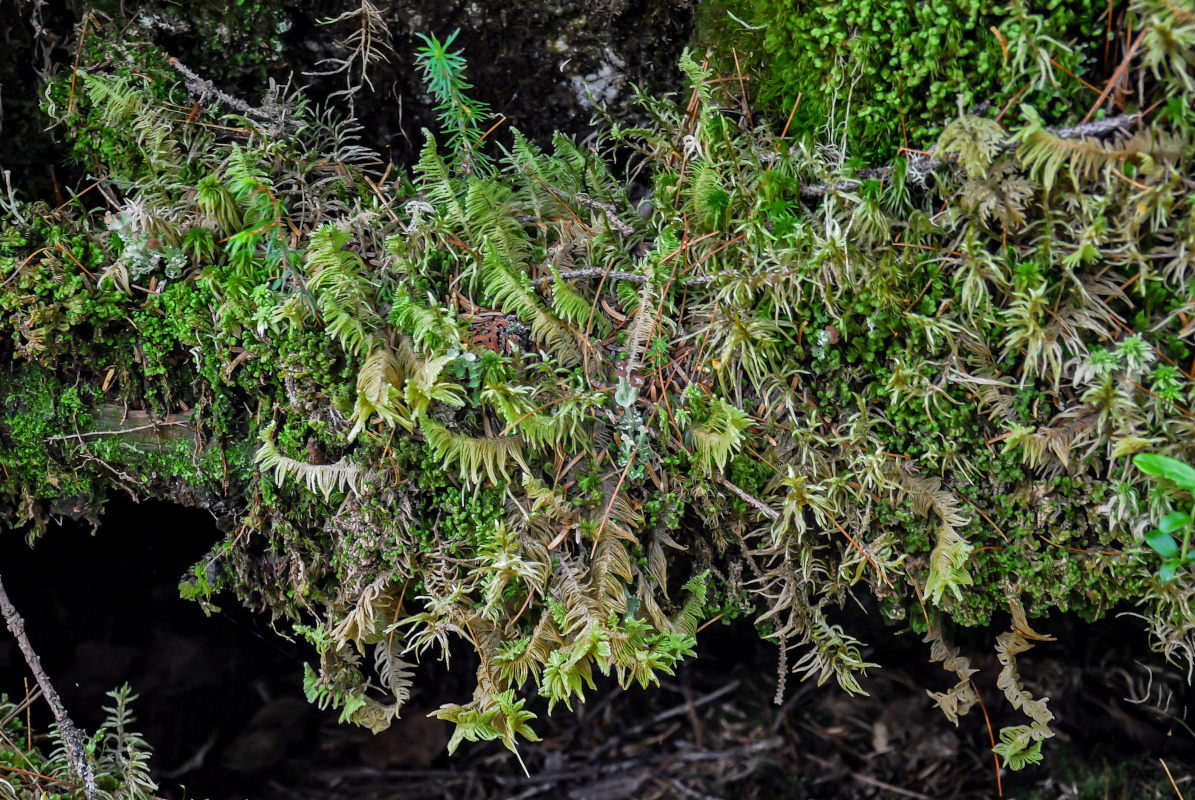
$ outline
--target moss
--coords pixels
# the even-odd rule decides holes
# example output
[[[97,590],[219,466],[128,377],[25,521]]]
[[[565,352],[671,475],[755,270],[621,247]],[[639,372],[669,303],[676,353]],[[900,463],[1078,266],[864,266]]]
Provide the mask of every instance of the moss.
[[[830,617],[852,597],[863,597],[902,627],[921,632],[930,614],[985,627],[1021,607],[1031,619],[1066,610],[1094,619],[1134,599],[1152,603],[1151,623],[1170,632],[1192,629],[1178,586],[1159,586],[1136,530],[1172,500],[1125,470],[1125,457],[1148,443],[1187,450],[1188,415],[1155,395],[1189,392],[1186,374],[1152,362],[1189,355],[1184,264],[1119,276],[1119,263],[1151,264],[1154,243],[1191,238],[1186,191],[1170,178],[1191,156],[1191,141],[1159,126],[1128,155],[1086,142],[1082,158],[1107,157],[1104,166],[1050,181],[1040,167],[1074,155],[1060,134],[1028,121],[1002,130],[987,116],[957,121],[930,182],[902,161],[861,181],[832,151],[735,125],[714,92],[733,85],[682,59],[695,99],[690,108],[644,97],[652,128],[613,131],[591,150],[559,136],[550,155],[517,135],[502,172],[483,178],[429,142],[411,176],[382,182],[341,124],[308,114],[282,136],[169,110],[162,54],[110,34],[88,46],[85,95],[63,107],[64,76],[50,90],[50,104],[83,162],[106,167],[124,203],[106,220],[82,205],[28,208],[0,236],[4,398],[5,517],[98,506],[112,489],[219,500],[235,510],[235,527],[183,583],[184,593],[209,605],[221,590],[273,616],[301,620],[322,664],[309,672],[311,695],[370,725],[397,713],[402,683],[389,683],[394,702],[373,696],[356,654],[368,645],[386,663],[465,639],[479,652],[481,689],[470,705],[445,707],[463,737],[500,735],[478,723],[501,712],[522,725],[513,691],[539,689],[557,703],[582,692],[594,667],[646,685],[688,653],[702,616],[752,617],[764,637],[807,646],[801,668],[859,691],[860,645]],[[845,36],[864,6],[847,4],[823,32],[861,69],[859,135],[877,135],[892,106],[869,59],[891,30]],[[643,221],[604,156],[646,158],[654,213]],[[941,4],[896,9],[899,26],[934,12],[909,48],[964,34]],[[930,126],[944,90],[926,90],[927,107],[914,123]],[[828,114],[827,97],[813,94],[808,113]],[[957,24],[988,21],[969,5]],[[1066,93],[1031,95],[1044,109]],[[996,222],[984,207],[1015,204]],[[792,29],[810,37],[811,10]],[[897,60],[911,80],[932,77]],[[981,70],[976,92],[1000,74]],[[822,55],[785,51],[795,63]]]
[[[704,4],[699,19],[699,39],[716,42],[725,65],[734,68],[728,51],[733,47],[753,79],[753,101],[775,119],[784,120],[794,106],[792,131],[799,137],[820,127],[828,117],[845,126],[851,152],[874,164],[888,160],[900,144],[920,150],[936,139],[946,121],[977,107],[1001,108],[1016,95],[1032,103],[1047,116],[1066,113],[1073,103],[1089,97],[1079,79],[1105,36],[1105,4],[1090,1],[1065,3],[1052,0],[995,5],[977,0],[807,2],[803,0],[723,0]],[[1029,55],[1035,47],[1056,61],[1047,77]]]

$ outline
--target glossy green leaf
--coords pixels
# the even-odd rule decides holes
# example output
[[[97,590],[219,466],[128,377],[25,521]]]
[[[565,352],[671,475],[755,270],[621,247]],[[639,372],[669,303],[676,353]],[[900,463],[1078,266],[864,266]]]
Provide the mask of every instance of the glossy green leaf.
[[[1151,548],[1164,558],[1172,558],[1178,555],[1179,549],[1178,545],[1174,538],[1159,529],[1154,529],[1145,534],[1145,541]]]
[[[1134,462],[1139,469],[1147,474],[1163,477],[1171,481],[1180,487],[1195,492],[1195,468],[1179,460],[1155,454],[1140,454],[1134,457]]]
[[[1188,513],[1180,511],[1175,511],[1165,516],[1159,524],[1159,529],[1164,533],[1168,534],[1181,529],[1190,523],[1191,518]]]

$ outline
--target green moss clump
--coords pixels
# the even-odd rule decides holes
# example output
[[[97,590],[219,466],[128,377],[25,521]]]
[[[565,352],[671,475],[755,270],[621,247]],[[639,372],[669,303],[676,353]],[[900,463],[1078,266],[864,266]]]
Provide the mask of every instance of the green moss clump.
[[[947,121],[979,107],[1001,108],[1015,96],[1030,102],[1047,118],[1063,117],[1074,103],[1095,97],[1081,82],[1107,34],[1106,4],[1092,0],[1074,2],[1015,0],[1001,5],[975,0],[808,2],[804,0],[725,0],[703,6],[700,35],[718,42],[719,56],[729,65],[728,50],[734,46],[752,75],[753,102],[775,118],[784,119],[796,105],[792,130],[799,136],[828,122],[843,133],[851,153],[874,165],[891,159],[899,145],[927,150]]]
[[[351,125],[277,96],[232,126],[159,106],[173,68],[149,47],[112,34],[92,50],[78,109],[61,103],[66,75],[48,90],[64,133],[121,194],[107,217],[86,206],[17,206],[0,237],[2,404],[0,513],[12,520],[98,509],[109,490],[139,491],[234,508],[235,525],[182,583],[207,608],[223,592],[294,626],[319,656],[304,685],[311,700],[375,731],[389,725],[410,691],[411,658],[448,653],[457,638],[477,650],[478,688],[471,700],[439,709],[461,739],[534,739],[525,695],[536,690],[553,704],[582,700],[596,670],[646,687],[692,652],[702,619],[750,617],[763,637],[799,651],[794,671],[862,692],[863,645],[835,618],[853,597],[933,642],[940,662],[945,623],[989,626],[1011,614],[1014,629],[997,635],[1002,688],[1034,724],[1004,727],[997,750],[1016,769],[1037,760],[1051,720],[1046,704],[1020,695],[1015,656],[1029,646],[1029,621],[1064,609],[1094,620],[1122,602],[1143,602],[1157,641],[1171,655],[1192,656],[1191,574],[1161,583],[1140,532],[1175,505],[1174,495],[1135,474],[1128,457],[1148,447],[1191,460],[1191,265],[1168,248],[1195,239],[1187,172],[1195,154],[1195,132],[1165,113],[1134,134],[1127,116],[1082,129],[1051,129],[1029,105],[1018,120],[963,114],[942,133],[935,161],[903,159],[862,175],[832,147],[733,117],[717,94],[734,85],[684,56],[688,106],[643,96],[650,127],[609,127],[591,150],[560,135],[548,153],[517,133],[498,169],[464,151],[484,143],[464,104],[443,107],[459,153],[443,153],[431,135],[410,175],[383,180],[374,155],[352,145]],[[1163,58],[1174,42],[1158,38],[1143,51],[1141,104],[1195,92],[1188,59]],[[610,166],[624,156],[641,160],[653,191],[645,220]],[[463,87],[463,59],[432,47],[428,54]],[[1163,24],[1167,7],[1137,0],[1131,18]],[[881,119],[887,99],[873,95],[859,106],[860,125]]]

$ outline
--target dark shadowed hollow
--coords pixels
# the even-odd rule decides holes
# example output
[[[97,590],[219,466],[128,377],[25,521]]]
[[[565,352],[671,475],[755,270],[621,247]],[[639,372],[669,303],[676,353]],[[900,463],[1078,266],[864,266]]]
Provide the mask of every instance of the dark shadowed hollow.
[[[0,562],[11,599],[25,618],[30,638],[75,721],[91,733],[102,720],[106,692],[128,681],[140,697],[134,705],[138,728],[154,747],[156,768],[170,774],[206,747],[209,756],[204,763],[219,764],[222,749],[246,721],[267,702],[288,695],[302,702],[300,649],[269,630],[267,621],[229,603],[221,613],[206,619],[199,605],[179,598],[178,581],[188,567],[204,555],[220,535],[209,513],[156,502],[137,504],[121,498],[109,503],[102,528],[93,535],[87,522],[67,522],[28,548],[17,534],[6,535],[0,543]],[[0,640],[0,691],[21,698],[27,670],[7,630]],[[202,768],[178,776],[199,795],[229,783],[223,769]],[[44,704],[35,707],[45,725],[52,721]]]

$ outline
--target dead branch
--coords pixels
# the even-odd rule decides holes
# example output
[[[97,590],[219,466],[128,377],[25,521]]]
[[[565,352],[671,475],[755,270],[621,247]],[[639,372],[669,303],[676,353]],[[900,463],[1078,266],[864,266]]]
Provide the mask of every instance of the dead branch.
[[[199,75],[176,58],[171,56],[167,62],[178,72],[183,75],[188,93],[202,103],[209,97],[214,98],[227,107],[246,116],[270,121],[274,127],[264,132],[272,136],[280,135],[285,128],[295,129],[298,123],[294,120],[285,119],[264,109],[255,107],[244,101],[221,90],[211,81]]]
[[[85,736],[70,718],[59,696],[42,667],[40,658],[29,642],[24,626],[24,621],[11,602],[0,578],[0,610],[26,661],[54,714],[62,739],[66,746],[72,769],[83,784],[84,793],[89,800],[100,800],[92,768],[86,757],[84,747]]]
[[[724,486],[745,502],[752,506],[763,515],[770,519],[775,520],[780,517],[780,513],[765,504],[757,498],[749,494],[728,480],[723,476],[719,475],[716,479],[718,483]]]
[[[46,441],[58,441],[72,439],[81,439],[86,437],[116,435],[120,435],[143,430],[187,424],[186,420],[180,421],[171,421],[159,422],[145,425],[122,429],[95,431],[66,435],[47,437]]]

